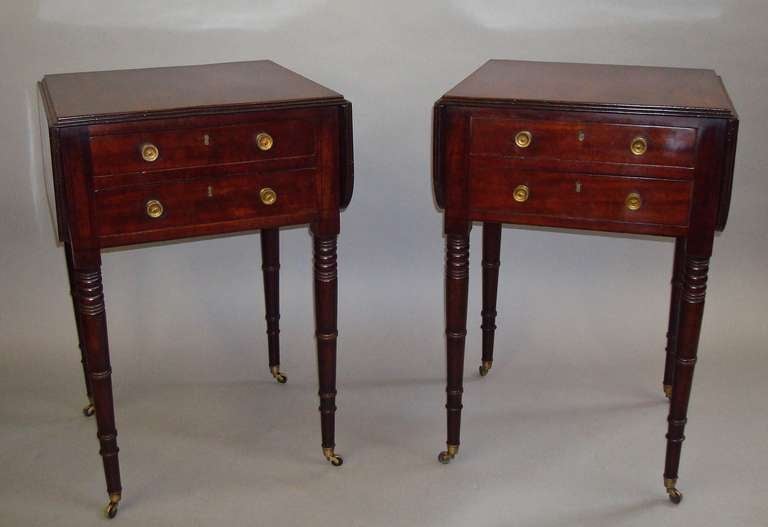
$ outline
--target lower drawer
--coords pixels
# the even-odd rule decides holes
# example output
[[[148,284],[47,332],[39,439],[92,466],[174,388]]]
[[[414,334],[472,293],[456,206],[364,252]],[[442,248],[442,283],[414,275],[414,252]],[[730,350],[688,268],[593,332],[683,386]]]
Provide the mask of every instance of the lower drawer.
[[[205,177],[188,180],[172,181],[146,185],[106,189],[95,192],[95,213],[99,236],[111,236],[183,227],[202,226],[219,223],[273,216],[287,217],[305,215],[317,210],[317,180],[315,168],[281,173],[253,173],[234,175]]]
[[[687,181],[651,179],[583,174],[557,173],[481,168],[472,171],[469,184],[469,206],[472,212],[520,215],[534,215],[560,218],[665,225],[684,226],[688,224],[692,183]]]

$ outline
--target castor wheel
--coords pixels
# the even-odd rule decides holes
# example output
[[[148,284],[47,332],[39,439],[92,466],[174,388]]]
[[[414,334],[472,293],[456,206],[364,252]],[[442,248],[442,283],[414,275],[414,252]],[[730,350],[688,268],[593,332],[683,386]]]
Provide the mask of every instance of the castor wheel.
[[[481,365],[479,367],[479,373],[481,377],[485,377],[489,372],[492,366],[492,361],[483,361]]]
[[[671,502],[676,505],[681,503],[683,496],[681,492],[675,488],[671,488],[673,489],[668,489],[668,496]]]
[[[106,517],[110,519],[114,518],[117,514],[118,510],[118,505],[121,498],[121,494],[114,494],[110,496],[110,500],[106,507],[105,512]]]
[[[335,453],[333,448],[323,448],[324,455],[329,462],[335,467],[339,467],[343,465],[343,458]]]
[[[270,368],[271,373],[272,375],[279,384],[284,384],[287,382],[287,378],[279,369],[279,365]]]
[[[82,412],[85,417],[90,417],[94,415],[95,413],[95,406],[92,404],[94,403],[90,403],[82,409]]]
[[[438,461],[442,464],[449,464],[451,460],[455,458],[458,452],[458,446],[454,445],[448,445],[446,451],[442,451],[438,456]]]
[[[672,503],[676,505],[680,503],[683,498],[682,494],[676,487],[677,479],[665,479],[665,487],[667,491],[669,499]]]

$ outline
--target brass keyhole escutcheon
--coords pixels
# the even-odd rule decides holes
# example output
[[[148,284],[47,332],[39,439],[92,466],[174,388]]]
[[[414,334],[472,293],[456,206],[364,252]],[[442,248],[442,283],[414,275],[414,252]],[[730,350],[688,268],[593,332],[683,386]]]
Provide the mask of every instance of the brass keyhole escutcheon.
[[[161,202],[157,200],[152,199],[152,200],[147,201],[145,208],[146,208],[146,213],[149,217],[154,219],[158,218],[162,216],[164,212],[164,208]]]
[[[513,197],[515,201],[521,203],[526,201],[529,199],[530,193],[529,187],[525,185],[518,185],[513,192]]]
[[[263,151],[267,151],[271,149],[274,145],[274,141],[271,135],[265,132],[257,133],[256,139],[256,143],[258,148]]]
[[[637,137],[632,140],[631,147],[631,151],[634,155],[638,156],[642,155],[646,152],[648,147],[646,138],[641,137]]]
[[[632,211],[636,211],[640,209],[642,205],[642,200],[641,196],[637,193],[633,192],[628,195],[625,200],[625,205],[628,210]]]
[[[158,147],[150,143],[146,143],[141,146],[141,155],[143,160],[147,162],[153,162],[157,160],[159,156],[159,151]]]
[[[262,188],[259,193],[262,203],[266,205],[273,205],[277,200],[277,196],[276,192],[272,189],[267,187],[268,188]]]
[[[520,148],[525,148],[529,147],[532,142],[532,136],[531,132],[527,131],[521,131],[516,134],[515,139],[515,144]]]

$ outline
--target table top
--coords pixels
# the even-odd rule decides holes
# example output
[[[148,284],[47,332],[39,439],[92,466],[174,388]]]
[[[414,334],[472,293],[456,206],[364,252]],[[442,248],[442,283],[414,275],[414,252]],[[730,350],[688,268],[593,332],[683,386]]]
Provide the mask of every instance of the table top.
[[[84,124],[109,119],[143,116],[169,116],[191,111],[242,109],[249,107],[275,107],[308,103],[336,102],[344,99],[341,95],[269,60],[202,65],[45,75],[40,87],[49,109],[49,123],[54,126]]]
[[[686,113],[717,116],[735,116],[736,112],[719,76],[712,70],[639,66],[624,66],[504,60],[490,60],[443,96],[444,101],[508,104],[531,104],[559,106],[609,107],[618,109]]]

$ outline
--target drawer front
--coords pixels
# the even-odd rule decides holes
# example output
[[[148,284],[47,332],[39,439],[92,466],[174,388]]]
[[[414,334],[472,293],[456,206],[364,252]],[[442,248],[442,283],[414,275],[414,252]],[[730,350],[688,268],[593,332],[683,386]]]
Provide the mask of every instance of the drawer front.
[[[314,169],[305,169],[282,173],[253,173],[223,176],[215,176],[150,185],[145,185],[102,190],[95,193],[95,210],[99,236],[111,236],[172,228],[200,226],[279,216],[285,218],[287,225],[290,215],[304,215],[317,211],[317,177]]]
[[[682,226],[688,225],[692,182],[583,174],[567,174],[532,171],[518,171],[483,168],[472,171],[469,184],[469,206],[472,212],[486,212],[498,214],[543,216],[567,219],[577,219],[631,223]]]
[[[314,155],[316,144],[315,124],[311,120],[270,120],[262,122],[205,128],[189,128],[174,130],[164,130],[108,135],[95,135],[90,139],[92,163],[95,176],[101,176],[248,162],[295,158]]]
[[[649,126],[634,124],[533,120],[504,118],[472,117],[470,153],[474,155],[511,157],[529,160],[564,160],[613,163],[633,165],[649,165],[691,168],[695,166],[696,132],[694,128],[658,126]]]

